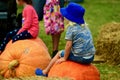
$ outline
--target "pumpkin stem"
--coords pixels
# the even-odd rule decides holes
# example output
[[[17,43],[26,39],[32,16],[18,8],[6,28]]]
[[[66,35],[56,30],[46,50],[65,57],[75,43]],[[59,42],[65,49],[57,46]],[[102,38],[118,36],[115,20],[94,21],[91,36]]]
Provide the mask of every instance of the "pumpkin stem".
[[[15,68],[15,66],[16,68],[19,64],[18,60],[13,60],[9,63],[8,67],[10,70],[14,70]]]

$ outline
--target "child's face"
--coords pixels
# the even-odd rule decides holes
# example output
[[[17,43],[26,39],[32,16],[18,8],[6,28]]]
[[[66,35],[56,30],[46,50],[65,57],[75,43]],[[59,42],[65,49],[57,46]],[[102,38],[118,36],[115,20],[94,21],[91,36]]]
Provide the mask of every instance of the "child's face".
[[[21,0],[16,0],[16,3],[19,5],[23,5],[23,1]]]

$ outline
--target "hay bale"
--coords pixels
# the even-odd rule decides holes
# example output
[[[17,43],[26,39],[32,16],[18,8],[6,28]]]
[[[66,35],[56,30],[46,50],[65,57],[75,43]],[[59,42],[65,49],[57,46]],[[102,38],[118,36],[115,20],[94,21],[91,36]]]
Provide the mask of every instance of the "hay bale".
[[[70,80],[72,79],[64,78],[56,78],[58,77],[54,78],[50,78],[39,76],[33,76],[29,77],[24,77],[14,78],[4,79],[0,79],[1,80]]]
[[[103,25],[101,29],[98,37],[96,43],[96,54],[98,55],[102,55],[102,59],[103,57],[106,61],[106,62],[111,64],[116,65],[120,64],[120,23],[117,23],[114,22],[110,23]]]

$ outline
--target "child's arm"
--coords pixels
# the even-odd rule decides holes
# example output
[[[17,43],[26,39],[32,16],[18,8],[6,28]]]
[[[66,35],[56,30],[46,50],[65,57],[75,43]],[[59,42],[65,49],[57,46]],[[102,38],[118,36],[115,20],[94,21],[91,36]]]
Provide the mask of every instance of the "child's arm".
[[[65,49],[65,53],[63,58],[64,58],[66,61],[70,53],[72,45],[72,41],[67,41],[66,44]]]
[[[65,51],[64,57],[61,58],[56,61],[56,63],[61,63],[67,60],[71,50],[72,44],[72,40],[71,42],[70,40],[66,42]]]

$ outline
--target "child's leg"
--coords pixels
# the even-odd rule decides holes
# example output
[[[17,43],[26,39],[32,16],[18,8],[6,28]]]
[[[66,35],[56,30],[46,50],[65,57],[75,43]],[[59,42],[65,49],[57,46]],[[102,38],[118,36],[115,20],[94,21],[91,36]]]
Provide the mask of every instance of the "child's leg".
[[[0,52],[1,54],[4,49],[6,45],[11,39],[12,37],[16,35],[19,29],[15,29],[15,30],[9,32],[4,39],[2,44],[0,46]]]
[[[49,71],[54,64],[60,57],[60,52],[58,52],[55,56],[50,62],[48,66],[41,72],[41,70],[40,69],[36,69],[36,75],[38,75],[42,76],[46,74],[48,74]]]
[[[25,31],[21,32],[21,33],[16,35],[12,38],[12,42],[14,42],[18,40],[30,39],[33,38],[31,34],[27,31]]]
[[[53,47],[53,52],[52,57],[54,57],[58,51],[58,49],[60,38],[61,34],[55,34],[57,35],[52,35],[52,39]]]

